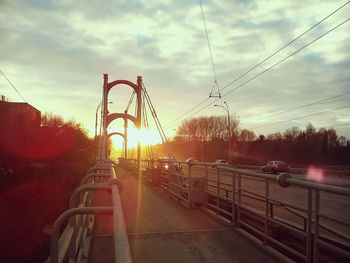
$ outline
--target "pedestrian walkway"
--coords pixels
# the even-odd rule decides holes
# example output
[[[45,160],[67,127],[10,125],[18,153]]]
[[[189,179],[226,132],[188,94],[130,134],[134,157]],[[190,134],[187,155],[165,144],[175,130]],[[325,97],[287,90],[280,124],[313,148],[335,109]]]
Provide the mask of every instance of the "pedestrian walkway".
[[[189,209],[172,199],[165,190],[139,181],[135,175],[130,175],[122,170],[117,170],[117,176],[123,181],[123,190],[121,195],[132,257],[134,262],[232,262],[281,262],[281,259],[268,252],[262,245],[248,238],[239,231],[227,224],[221,222],[200,209]],[[111,216],[97,216],[96,225],[89,257],[89,262],[113,262],[113,228]],[[96,197],[97,202],[104,202],[108,197],[108,193],[98,193]]]

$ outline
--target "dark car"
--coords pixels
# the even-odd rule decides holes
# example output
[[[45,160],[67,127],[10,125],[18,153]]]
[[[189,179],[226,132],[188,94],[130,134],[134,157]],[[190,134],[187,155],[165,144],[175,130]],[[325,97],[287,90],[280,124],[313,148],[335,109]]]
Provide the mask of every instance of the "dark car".
[[[173,172],[181,172],[182,170],[182,166],[176,159],[169,157],[160,157],[158,160],[158,168],[160,168],[163,172],[167,173],[168,172],[172,173]]]
[[[282,161],[269,161],[267,164],[261,167],[261,171],[264,172],[268,172],[276,174],[282,172],[289,172],[290,170],[289,166],[284,162]]]

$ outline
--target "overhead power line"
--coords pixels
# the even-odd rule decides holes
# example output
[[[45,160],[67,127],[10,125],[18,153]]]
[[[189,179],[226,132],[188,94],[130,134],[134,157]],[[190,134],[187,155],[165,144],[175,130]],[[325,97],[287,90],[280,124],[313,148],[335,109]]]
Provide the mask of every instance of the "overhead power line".
[[[273,112],[273,113],[267,116],[263,117],[259,118],[261,119],[259,120],[264,119],[274,116],[297,110],[303,108],[323,103],[328,102],[333,99],[335,99],[345,95],[350,94],[350,91],[348,92],[343,93],[333,96],[320,100],[314,102],[301,105],[294,107],[291,108],[274,111]]]
[[[3,72],[3,71],[0,70],[1,73],[8,82],[13,88],[16,92],[22,99],[23,101],[27,103],[27,102],[21,94],[13,84],[7,77]]]
[[[283,123],[296,120],[302,119],[307,117],[311,117],[313,116],[322,114],[338,110],[350,107],[350,105],[348,105],[340,107],[325,111],[318,112],[302,116],[286,120],[276,122],[269,124],[258,126],[251,128],[252,129],[256,129],[266,127],[272,126]]]
[[[214,77],[214,81],[212,89],[210,93],[209,98],[210,98],[218,94],[218,97],[221,97],[220,90],[218,84],[217,78],[214,61],[211,48],[208,32],[206,24],[205,17],[202,5],[201,0],[199,0],[199,2],[201,10],[203,23],[206,35],[207,42],[210,56],[213,72]],[[213,90],[215,86],[217,87],[218,91],[213,95],[212,96]]]
[[[236,82],[258,67],[277,54],[290,45],[303,36],[333,15],[350,3],[350,1],[347,1],[347,2],[339,7],[321,20],[302,33],[292,40],[290,41],[282,47],[277,50],[267,57],[251,68],[235,79],[227,84],[221,89],[218,91],[220,92]],[[167,127],[181,119],[189,113],[196,109],[200,106],[202,105],[210,99],[206,98],[198,104],[187,111],[172,121],[171,121],[165,125]]]
[[[286,111],[288,110],[292,111],[297,107],[290,107],[288,108],[283,108],[275,110],[260,112],[258,113],[261,114],[271,114],[269,115],[260,119],[268,118],[272,116],[281,114],[285,113],[282,111]],[[334,103],[335,101],[346,100],[350,100],[350,97],[344,97],[340,98],[330,99],[323,102],[315,103],[309,106],[311,106],[321,104]],[[238,116],[241,118],[251,116],[256,116],[257,114],[257,112],[253,112],[255,113],[249,113],[241,115]],[[277,114],[274,114],[275,113]]]
[[[337,12],[350,3],[350,1],[347,2],[338,8],[328,15],[318,22],[298,36],[276,51],[264,59],[246,72],[237,78],[225,85],[220,91],[224,90],[225,89],[239,80],[253,70],[271,58],[296,41],[313,29]]]
[[[253,77],[249,79],[230,91],[223,95],[223,97],[224,97],[232,93],[246,84],[255,79],[261,75],[265,73],[276,66],[280,64],[289,58],[293,56],[312,44],[320,39],[333,31],[344,24],[350,20],[350,18],[349,18],[345,20],[321,35],[313,40],[307,44],[298,49],[290,54],[284,58],[280,60],[274,64],[270,66]]]
[[[222,98],[233,93],[235,91],[253,80],[257,78],[265,73],[283,62],[289,58],[300,52],[302,50],[309,46],[315,42],[328,34],[344,24],[350,20],[350,18],[348,18],[334,27],[329,30],[313,40],[307,44],[298,49],[294,52],[270,66],[256,75],[250,78],[230,91],[223,95],[222,94]],[[215,102],[219,100],[220,99],[215,99],[215,100],[211,102],[197,111],[186,117],[184,120],[186,120],[208,107],[215,103]],[[176,119],[179,120],[180,118]]]

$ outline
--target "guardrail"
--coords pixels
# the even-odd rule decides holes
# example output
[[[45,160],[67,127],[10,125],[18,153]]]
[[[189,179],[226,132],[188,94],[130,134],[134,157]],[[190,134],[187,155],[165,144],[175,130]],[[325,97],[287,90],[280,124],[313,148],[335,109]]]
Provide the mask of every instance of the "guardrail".
[[[209,181],[215,181],[217,185],[211,185],[218,190],[214,194],[209,191],[206,193],[212,198],[216,198],[216,202],[208,202],[207,206],[214,208],[219,215],[229,218],[232,223],[238,227],[242,227],[260,237],[265,245],[271,245],[286,254],[291,255],[295,259],[302,260],[306,262],[318,262],[319,256],[319,248],[322,247],[333,253],[337,254],[349,259],[350,255],[347,248],[335,244],[334,239],[328,238],[327,235],[320,236],[320,229],[327,229],[320,224],[321,220],[329,222],[332,224],[340,224],[341,228],[349,230],[350,225],[349,221],[325,214],[320,212],[321,202],[320,193],[324,192],[342,196],[350,197],[350,189],[305,181],[291,178],[288,174],[280,174],[279,176],[226,167],[218,167],[217,177]],[[290,200],[282,200],[271,196],[271,187],[274,186],[274,191],[277,185],[285,190],[295,187],[293,191],[300,192],[303,198],[294,203]],[[303,245],[294,244],[290,245],[285,239],[287,234],[294,235],[295,240],[299,240]],[[348,236],[337,233],[337,238],[341,239],[345,242],[350,240]],[[253,178],[255,182],[255,186],[264,188],[262,191],[257,191],[251,187]],[[301,219],[302,223],[293,218],[292,214]],[[222,191],[230,192],[226,196],[222,197]],[[230,185],[224,182],[223,177],[230,181]],[[278,228],[279,234],[272,232]],[[279,215],[273,214],[279,210]],[[227,211],[231,211],[230,217]],[[233,188],[228,189],[227,185]],[[263,222],[263,226],[258,225]],[[280,195],[284,194],[281,190]],[[250,201],[254,198],[254,202]],[[289,210],[290,213],[285,213]]]
[[[141,160],[141,172],[144,179],[153,184],[158,185],[166,189],[172,196],[174,198],[182,202],[188,207],[195,207],[203,205],[205,196],[204,188],[205,184],[203,174],[198,174],[194,166],[190,163],[171,160],[157,159],[159,160]],[[203,167],[215,165],[216,164],[202,163],[197,162],[196,165],[202,164]]]
[[[218,166],[214,163],[188,162],[156,160],[143,160],[140,165],[144,179],[167,189],[172,196],[191,207],[200,205],[220,217],[230,221],[232,225],[243,229],[261,240],[264,245],[270,246],[291,258],[297,261],[312,262],[317,262],[325,255],[346,261],[350,259],[350,215],[345,218],[340,217],[348,214],[346,209],[350,201],[350,189],[342,187],[317,183],[293,178],[287,174],[275,175],[224,166]],[[197,190],[202,189],[203,193],[199,202],[194,203],[191,197],[193,193],[193,184],[188,183],[192,178],[204,181],[203,185],[199,184]],[[329,207],[338,203],[344,204],[343,211],[335,215],[331,215]],[[182,167],[180,171],[170,168],[175,164]]]
[[[91,168],[83,179],[81,184],[73,193],[70,200],[70,209],[60,215],[53,225],[51,239],[50,256],[47,262],[86,262],[88,258],[90,244],[94,227],[95,217],[96,214],[111,214],[113,217],[113,229],[115,257],[115,262],[132,262],[130,252],[129,244],[125,226],[122,207],[119,193],[122,187],[121,183],[117,180],[113,164],[110,162],[100,162]],[[108,207],[99,207],[91,206],[94,191],[106,191],[111,192],[112,200],[112,206]],[[69,222],[60,236],[62,225],[67,221]]]
[[[350,176],[350,167],[344,166],[338,166],[340,167],[334,166],[331,166],[327,167],[323,167],[317,168],[318,172],[322,173],[323,176],[330,177],[338,176],[339,177],[349,178]],[[292,167],[290,169],[290,173],[300,174],[301,175],[305,175],[310,171],[308,168]],[[262,166],[254,165],[250,165],[234,164],[232,165],[238,168],[254,170],[260,171]]]

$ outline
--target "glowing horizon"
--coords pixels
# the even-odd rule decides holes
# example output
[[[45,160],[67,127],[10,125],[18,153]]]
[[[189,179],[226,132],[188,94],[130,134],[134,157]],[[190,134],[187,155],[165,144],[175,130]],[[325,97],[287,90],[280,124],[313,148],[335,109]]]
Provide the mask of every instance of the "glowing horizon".
[[[139,141],[141,142],[141,146],[147,146],[161,144],[162,142],[161,138],[158,131],[159,130],[143,128],[142,127],[140,131],[136,128],[134,127],[129,127],[128,130],[128,149],[131,149],[136,148]],[[122,149],[123,147],[124,139],[120,136],[115,135],[111,137],[111,139],[113,143],[113,147],[117,149]],[[109,133],[113,132],[117,132],[124,133],[124,128],[116,128],[112,129],[113,128],[109,129]],[[172,135],[171,132],[172,131],[168,131],[168,138],[170,134],[171,138],[174,134],[174,130]]]

